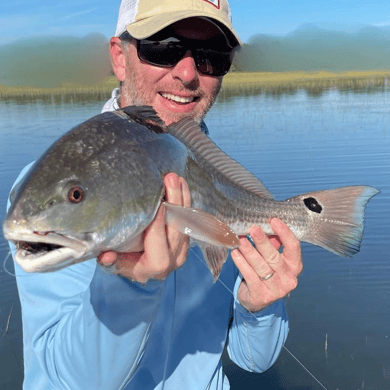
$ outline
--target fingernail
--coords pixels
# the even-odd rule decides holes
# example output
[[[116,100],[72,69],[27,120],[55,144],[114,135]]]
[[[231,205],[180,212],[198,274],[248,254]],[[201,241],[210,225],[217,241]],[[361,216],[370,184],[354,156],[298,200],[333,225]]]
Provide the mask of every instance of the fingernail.
[[[179,187],[179,177],[176,175],[173,174],[168,176],[168,181],[170,186],[175,189]]]
[[[273,218],[270,222],[272,228],[280,229],[281,228],[284,226],[284,223],[278,219],[277,218]]]
[[[240,255],[240,253],[238,249],[233,249],[231,252],[231,256],[235,257]]]
[[[113,265],[116,261],[117,259],[117,255],[113,252],[105,252],[98,256],[98,262],[105,267],[109,267]]]
[[[251,229],[251,231],[250,235],[253,239],[257,240],[263,238],[263,237],[265,234],[261,228],[256,226]]]
[[[249,245],[248,241],[246,237],[239,237],[240,245],[240,246],[244,246]]]

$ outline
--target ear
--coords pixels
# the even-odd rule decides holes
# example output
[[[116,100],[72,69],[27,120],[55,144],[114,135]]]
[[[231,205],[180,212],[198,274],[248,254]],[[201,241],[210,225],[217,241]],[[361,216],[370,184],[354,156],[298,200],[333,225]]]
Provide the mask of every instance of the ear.
[[[126,68],[126,55],[121,43],[121,40],[117,37],[112,37],[110,40],[109,47],[111,59],[112,68],[116,76],[119,81],[124,81],[126,74],[125,70]]]

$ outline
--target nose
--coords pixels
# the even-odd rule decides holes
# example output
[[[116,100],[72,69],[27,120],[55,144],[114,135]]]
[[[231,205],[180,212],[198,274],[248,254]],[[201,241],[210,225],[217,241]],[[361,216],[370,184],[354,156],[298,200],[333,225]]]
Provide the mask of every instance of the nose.
[[[187,85],[197,81],[199,76],[196,67],[195,61],[190,50],[188,50],[184,57],[173,67],[172,72],[172,77],[181,80],[184,85]]]

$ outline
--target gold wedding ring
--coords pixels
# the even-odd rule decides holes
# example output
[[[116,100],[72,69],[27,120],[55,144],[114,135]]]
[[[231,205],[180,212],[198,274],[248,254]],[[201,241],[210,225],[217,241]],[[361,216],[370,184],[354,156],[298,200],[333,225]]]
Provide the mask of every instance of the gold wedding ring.
[[[264,281],[265,281],[271,278],[275,273],[274,271],[272,272],[266,276],[261,279]]]

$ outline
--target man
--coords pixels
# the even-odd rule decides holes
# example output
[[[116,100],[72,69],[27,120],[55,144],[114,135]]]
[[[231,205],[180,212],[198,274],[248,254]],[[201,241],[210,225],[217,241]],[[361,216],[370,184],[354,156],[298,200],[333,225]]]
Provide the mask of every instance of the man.
[[[113,274],[96,265],[94,259],[51,274],[27,275],[15,264],[23,317],[25,376],[24,389],[229,389],[229,383],[222,370],[221,356],[225,343],[231,359],[248,371],[261,372],[269,368],[278,356],[288,334],[288,320],[281,298],[295,288],[302,268],[299,242],[285,224],[275,219],[270,222],[277,236],[268,238],[259,227],[253,227],[250,232],[256,248],[244,237],[240,238],[241,246],[224,265],[219,282],[214,284],[198,248],[188,249],[188,238],[165,224],[161,209],[144,235],[144,251],[140,253],[102,253],[98,262],[115,270]],[[203,124],[202,119],[215,100],[221,85],[223,75],[227,72],[239,40],[230,22],[228,5],[225,0],[173,0],[162,2],[154,0],[122,0],[116,33],[109,43],[114,71],[122,87],[105,106],[104,110],[135,104],[152,105],[167,125],[189,114]],[[168,174],[164,179],[167,202],[185,206],[192,204],[186,181],[174,174]],[[26,173],[27,167],[21,174],[18,180]],[[279,252],[282,243],[285,250]]]

